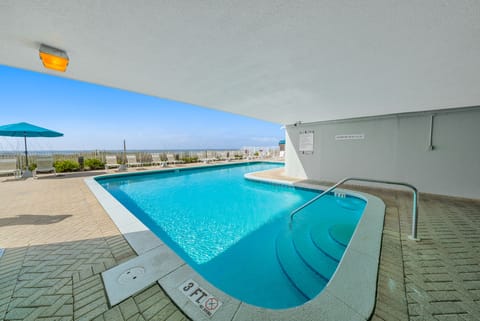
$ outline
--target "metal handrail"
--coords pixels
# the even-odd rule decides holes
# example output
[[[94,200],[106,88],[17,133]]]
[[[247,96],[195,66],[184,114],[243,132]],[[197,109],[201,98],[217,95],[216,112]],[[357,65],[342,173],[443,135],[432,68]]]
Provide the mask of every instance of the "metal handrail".
[[[354,180],[357,181],[369,182],[404,186],[410,188],[413,192],[413,197],[412,220],[412,235],[408,237],[413,240],[420,240],[417,238],[418,210],[418,190],[412,185],[407,183],[391,181],[383,180],[370,179],[360,178],[348,177],[339,181],[335,184],[320,194],[304,204],[290,213],[290,230],[292,227],[293,219],[296,214],[297,213],[314,202],[335,189],[346,182]]]

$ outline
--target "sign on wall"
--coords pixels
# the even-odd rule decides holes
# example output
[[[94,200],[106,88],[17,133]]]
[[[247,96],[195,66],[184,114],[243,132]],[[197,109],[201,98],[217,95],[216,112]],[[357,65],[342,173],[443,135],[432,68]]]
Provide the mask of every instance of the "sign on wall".
[[[365,136],[364,134],[345,134],[341,135],[337,135],[335,136],[335,140],[362,140],[366,137]]]
[[[299,151],[304,154],[313,154],[314,150],[314,131],[301,131],[299,137]]]

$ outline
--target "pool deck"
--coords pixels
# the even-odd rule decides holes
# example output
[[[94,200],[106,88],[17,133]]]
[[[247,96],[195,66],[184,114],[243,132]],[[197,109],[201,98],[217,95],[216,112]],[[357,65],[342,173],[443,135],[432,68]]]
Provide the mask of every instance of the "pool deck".
[[[10,177],[0,177],[0,248],[6,249],[0,259],[0,320],[158,320],[179,321],[188,319],[156,283],[112,308],[108,304],[100,273],[136,256],[134,252],[84,182],[85,177],[106,173],[103,171],[67,174],[62,176],[44,175],[39,179],[15,180]],[[480,320],[480,201],[425,194],[420,194],[419,211],[419,242],[409,240],[411,212],[411,195],[407,192],[355,186],[354,190],[360,190],[380,197],[387,206],[385,218],[375,309],[371,320]],[[279,169],[261,174],[265,178],[280,179],[296,182],[301,180],[285,177]],[[326,182],[307,182],[325,185]]]

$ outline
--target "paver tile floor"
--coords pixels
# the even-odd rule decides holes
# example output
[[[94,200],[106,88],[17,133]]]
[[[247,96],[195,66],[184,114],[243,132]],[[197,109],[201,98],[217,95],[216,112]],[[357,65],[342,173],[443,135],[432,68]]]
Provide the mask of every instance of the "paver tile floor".
[[[55,177],[47,175],[39,179],[15,180],[0,177],[0,248],[5,249],[0,261],[0,320],[162,320],[173,321],[188,320],[156,283],[112,308],[108,305],[100,273],[136,255],[82,180],[84,175],[68,175]],[[407,239],[410,232],[411,196],[405,192],[361,187],[357,188],[383,198],[387,206],[383,235],[376,304],[371,320],[442,320],[480,320],[480,201],[421,194],[419,206],[419,243]],[[272,178],[283,178],[282,173],[278,171],[271,173]]]

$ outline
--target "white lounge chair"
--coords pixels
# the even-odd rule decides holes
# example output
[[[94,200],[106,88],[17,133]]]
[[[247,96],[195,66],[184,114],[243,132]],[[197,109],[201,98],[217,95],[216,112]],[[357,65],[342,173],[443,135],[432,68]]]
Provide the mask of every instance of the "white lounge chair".
[[[174,155],[172,154],[168,154],[166,155],[167,159],[167,163],[170,164],[176,164],[177,162],[177,160],[176,160]]]
[[[262,151],[260,155],[261,158],[264,159],[268,159],[272,158],[272,152],[269,150],[265,151]]]
[[[222,157],[224,161],[229,162],[231,161],[233,155],[231,151],[226,151],[222,153]]]
[[[127,166],[130,167],[141,166],[144,165],[140,162],[137,162],[136,156],[134,155],[128,155],[126,156],[127,160]]]
[[[227,156],[228,152],[224,152],[226,151],[218,153],[217,154],[217,160],[222,161],[228,161],[228,157]]]
[[[52,172],[56,175],[57,175],[55,167],[52,165],[54,164],[53,157],[38,157],[36,160],[36,167],[33,172],[33,177],[37,177],[38,172],[39,173],[48,173]]]
[[[176,159],[174,154],[167,154],[167,163],[172,164],[184,163],[184,161],[180,160],[176,160]]]
[[[198,154],[197,152],[198,160],[204,163],[208,163],[210,161],[205,152],[199,152]]]
[[[114,168],[120,167],[120,164],[117,163],[117,157],[113,155],[108,155],[106,156],[105,157],[106,160],[105,165],[105,169]]]
[[[152,159],[152,165],[162,165],[160,166],[164,167],[166,166],[166,162],[161,160],[160,154],[156,153],[152,153],[151,155]]]
[[[16,177],[20,177],[20,171],[17,167],[17,162],[16,158],[13,158],[9,159],[0,159],[0,175],[7,174],[7,175],[12,174]]]
[[[207,151],[207,157],[208,161],[214,162],[217,161],[217,156],[216,152],[211,151]]]
[[[235,151],[231,151],[229,156],[230,156],[231,161],[232,160],[242,160],[243,158],[243,154],[241,152]]]

